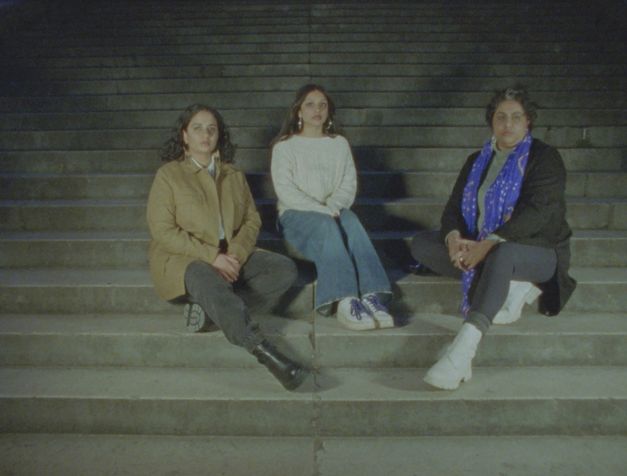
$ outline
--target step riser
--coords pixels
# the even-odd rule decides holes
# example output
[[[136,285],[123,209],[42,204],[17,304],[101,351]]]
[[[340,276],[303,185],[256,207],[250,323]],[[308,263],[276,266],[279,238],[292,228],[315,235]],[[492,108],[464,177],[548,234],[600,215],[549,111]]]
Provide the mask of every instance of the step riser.
[[[503,54],[505,49],[511,54],[524,54],[529,52],[529,44],[513,43],[507,46],[490,41],[442,42],[417,41],[408,39],[404,42],[386,40],[377,42],[373,37],[373,41],[347,41],[333,46],[336,54],[352,53],[363,54],[370,52],[374,54],[388,53],[394,55],[413,53],[427,55],[452,55],[467,54],[471,57],[480,57],[486,54]],[[94,57],[155,56],[155,45],[134,45],[122,44],[101,46],[92,44],[78,46],[62,45],[47,45],[31,41],[27,50],[15,51],[6,57],[32,60],[40,57],[53,58],[61,58],[68,60]],[[288,42],[267,41],[243,43],[239,42],[221,43],[220,55],[234,55],[256,53],[306,53],[323,54],[329,51],[330,38],[323,42],[314,40],[309,44],[307,37],[293,35]],[[535,41],[534,48],[536,54],[548,57],[559,54],[554,51],[559,48],[559,53],[568,57],[576,53],[583,54],[599,53],[609,58],[622,51],[620,44],[608,44],[602,53],[598,51],[598,45],[593,43],[571,42],[562,41],[554,43]],[[159,47],[159,56],[182,56],[190,54],[209,56],[216,54],[216,44],[205,44],[191,40],[184,44],[162,43]],[[571,89],[567,81],[564,88]],[[378,35],[379,40],[385,35]]]
[[[397,297],[392,306],[397,313],[414,312],[422,312],[452,314],[458,314],[461,297],[461,291],[460,284],[452,282],[402,284],[398,286]],[[576,291],[571,297],[564,309],[565,310],[581,312],[623,312],[627,307],[627,296],[624,282],[609,283],[589,282],[579,282]]]
[[[83,131],[78,134],[72,131],[20,132],[8,131],[3,133],[0,139],[0,149],[9,150],[81,150],[126,149],[130,143],[139,148],[158,148],[169,134],[167,130],[140,130],[127,130]],[[488,127],[425,127],[417,129],[413,127],[396,127],[382,135],[380,128],[362,127],[346,127],[345,132],[355,146],[388,147],[474,147],[490,134]],[[627,145],[627,125],[613,127],[570,127],[540,128],[534,129],[534,136],[558,148],[583,146],[590,147],[621,147]],[[232,128],[233,142],[244,147],[262,147],[268,145],[278,132],[277,127],[269,128]]]
[[[618,435],[627,432],[627,424],[624,417],[627,401],[593,399],[571,400],[562,399],[512,400],[406,402],[400,401],[367,402],[257,401],[237,401],[134,399],[57,398],[0,399],[0,424],[5,432],[76,433],[210,435],[304,436],[311,433],[311,420],[316,419],[320,436],[523,435],[575,434],[582,435]],[[422,375],[417,372],[416,380]]]
[[[512,36],[500,32],[446,33],[431,32],[426,35],[422,32],[400,33],[388,31],[383,35],[378,33],[294,33],[267,33],[263,35],[248,34],[244,32],[237,35],[205,34],[164,37],[157,34],[153,36],[146,35],[125,35],[120,32],[116,37],[83,36],[79,38],[67,31],[64,37],[53,37],[58,49],[72,48],[125,47],[132,48],[136,47],[193,44],[239,45],[251,43],[260,44],[302,43],[321,44],[333,44],[334,48],[351,48],[355,44],[367,42],[381,46],[394,43],[422,45],[427,43],[433,51],[448,51],[453,48],[487,48],[491,51],[509,41],[508,47],[522,51],[528,51],[528,43],[533,43],[534,48],[543,49],[576,47],[593,49],[596,45],[581,42],[580,34],[565,31],[555,32],[519,32],[516,36],[519,42],[511,43]],[[5,44],[27,46],[26,52],[36,48],[45,48],[41,40],[45,38],[44,33],[30,32],[29,36],[24,36],[19,44],[8,38]],[[608,47],[620,45],[605,45]]]
[[[20,206],[11,202],[0,202],[0,230],[9,231],[46,231],[83,230],[120,231],[131,230],[142,231],[146,229],[145,204],[131,205],[122,204],[115,206],[108,205],[80,206]],[[366,229],[373,231],[436,229],[439,225],[443,203],[408,204],[390,202],[376,205],[358,204],[352,208],[361,219]],[[569,202],[567,206],[567,218],[570,225],[574,230],[602,229],[619,230],[627,229],[626,204],[608,202]],[[275,204],[262,204],[257,206],[263,221],[265,230],[271,231],[275,229],[276,213]]]
[[[571,77],[597,75],[605,77],[624,76],[627,72],[627,66],[620,64],[574,64],[518,65],[512,64],[488,65],[458,64],[454,65],[440,64],[402,64],[388,64],[384,73],[386,77],[412,77],[432,76],[438,79],[442,77],[474,77],[487,75],[505,78],[500,86],[511,83],[507,78],[534,77],[550,77],[554,76]],[[219,76],[238,78],[243,77],[276,76],[279,81],[287,76],[302,76],[324,84],[335,76],[366,78],[382,76],[381,66],[366,64],[307,64],[297,63],[290,65],[280,64],[220,65]],[[194,78],[219,75],[200,65],[154,66],[118,66],[109,68],[85,68],[80,66],[61,68],[54,66],[47,69],[47,76],[52,80],[80,80],[172,78]],[[35,67],[27,68],[23,65],[18,68],[0,70],[0,79],[23,80],[23,78],[38,78],[40,70]]]
[[[145,313],[157,313],[178,316],[182,315],[183,306],[169,303],[160,300],[151,285],[123,286],[112,284],[108,286],[89,286],[67,287],[44,286],[8,287],[0,286],[0,307],[3,313],[126,313],[130,312]],[[313,306],[313,287],[309,285],[304,288],[293,287],[290,291],[290,301],[283,313],[287,317],[303,319],[308,319]]]
[[[126,312],[180,314],[182,307],[159,301],[151,285],[126,286],[111,286],[86,286],[72,287],[51,285],[47,286],[0,286],[0,308],[6,313],[128,313]],[[395,286],[395,299],[391,307],[395,314],[404,315],[415,312],[457,314],[460,298],[460,285],[452,281],[441,281],[416,283],[400,283]],[[627,296],[624,282],[605,283],[593,282],[580,282],[576,291],[567,304],[565,310],[581,312],[623,312],[627,307]],[[313,285],[293,289],[295,297],[289,304],[286,314],[291,317],[306,318],[310,315],[313,303]]]
[[[210,91],[171,94],[44,97],[0,97],[0,112],[12,112],[75,113],[85,111],[95,112],[106,111],[181,109],[181,105],[196,103],[208,103],[219,109],[250,108],[253,95],[256,108],[275,108],[279,105],[289,106],[293,99],[294,91],[254,93],[214,93]],[[333,94],[333,98],[338,107],[345,108],[443,107],[441,106],[484,108],[491,94],[467,92],[463,93],[448,92],[389,92],[338,92]],[[534,95],[534,99],[548,108],[562,108],[566,104],[573,109],[602,108],[624,108],[627,104],[627,99],[621,94],[610,96],[601,92],[557,93],[544,93],[540,92]],[[376,139],[381,140],[381,134]]]
[[[158,149],[144,150],[139,149],[127,151],[4,151],[0,157],[0,172],[7,173],[154,173],[161,164]],[[353,147],[357,169],[387,171],[398,170],[435,171],[458,173],[466,157],[478,149],[468,148],[457,149],[439,148],[383,148]],[[563,148],[559,151],[569,172],[586,171],[620,171],[625,169],[622,148],[598,149],[583,148],[577,149]],[[243,170],[260,172],[269,170],[270,162],[267,148],[237,148],[236,165]]]
[[[379,52],[369,53],[360,52],[352,53],[328,53],[328,46],[326,52],[306,51],[270,54],[264,51],[260,53],[224,54],[211,53],[202,55],[202,63],[211,65],[232,64],[279,63],[298,64],[303,62],[305,56],[314,64],[369,64],[401,63],[443,64],[468,63],[489,65],[495,63],[533,64],[537,65],[562,63],[569,64],[585,63],[592,64],[599,62],[599,54],[594,52],[536,53],[506,53],[502,52],[492,53],[408,53],[403,52],[383,53]],[[18,60],[23,66],[31,68],[39,65],[43,68],[87,66],[96,67],[197,65],[201,60],[195,55],[186,56],[168,55],[117,56],[113,54],[98,56],[78,57],[74,58],[63,55],[60,57],[26,58]],[[612,51],[602,55],[603,63],[621,63],[621,52]],[[9,67],[15,59],[0,59],[0,67]]]
[[[307,80],[306,76],[280,80],[273,77],[264,77],[245,79],[199,79],[137,80],[119,80],[114,83],[106,80],[96,80],[88,82],[65,82],[33,81],[10,84],[3,94],[14,96],[51,96],[73,94],[131,94],[154,93],[172,94],[182,91],[232,92],[239,91],[275,91],[280,90],[295,91]],[[373,92],[388,91],[447,91],[458,92],[462,91],[475,92],[484,91],[488,94],[506,84],[516,83],[516,77],[503,77],[501,78],[473,78],[434,83],[433,79],[388,78],[383,86],[380,80],[365,80],[331,79],[324,82],[329,91],[369,91]],[[572,91],[596,91],[599,87],[598,78],[539,78],[529,82],[528,87],[534,91],[551,91],[560,92],[566,89]],[[619,93],[627,88],[627,79],[617,77],[609,78],[603,86],[605,90]]]
[[[147,198],[153,178],[153,174],[133,175],[118,175],[113,176],[82,176],[78,177],[58,176],[53,177],[31,176],[0,175],[0,200],[93,199]],[[447,199],[457,178],[456,173],[391,173],[375,174],[361,173],[358,178],[359,197],[397,198],[410,197],[429,197]],[[572,173],[567,177],[566,196],[599,198],[610,197],[627,197],[627,173],[617,172],[613,173],[580,174]],[[268,199],[276,199],[271,177],[267,174],[247,174],[253,197]]]
[[[75,240],[1,241],[0,267],[11,268],[65,267],[76,268],[92,268],[96,267],[124,269],[147,266],[148,238],[131,240]],[[610,238],[580,239],[576,238],[571,240],[571,265],[576,266],[627,266],[627,255],[624,251],[627,247],[627,238]],[[402,238],[392,239],[374,238],[373,242],[380,256],[402,266],[410,261],[409,245],[411,238]],[[275,239],[262,239],[257,242],[259,247],[276,251],[283,254],[287,253],[283,242]]]
[[[0,130],[27,131],[63,130],[167,128],[172,127],[179,111],[153,111],[109,113],[23,114],[8,114],[0,118]],[[344,109],[338,110],[335,116],[336,122],[344,127],[373,126],[475,126],[482,125],[485,112],[484,108],[402,108]],[[537,128],[561,126],[618,126],[627,124],[627,112],[619,109],[609,110],[587,109],[577,110],[543,109],[535,123]],[[285,106],[272,109],[229,109],[222,111],[225,121],[231,128],[244,127],[263,127],[281,124],[286,114]],[[301,79],[294,88],[301,87]]]
[[[227,342],[219,331],[202,335],[184,335],[182,318],[180,318],[181,335],[130,335],[68,334],[64,335],[38,334],[0,334],[0,366],[61,366],[78,367],[101,366],[124,367],[255,368],[259,365],[247,353]],[[337,367],[411,367],[426,368],[432,365],[441,348],[452,340],[450,335],[394,335],[379,333],[371,336],[331,335],[317,335],[315,339],[316,357],[312,360],[311,344],[307,336],[289,336],[290,355],[308,365],[322,368]],[[627,365],[624,334],[608,335],[500,335],[488,334],[482,341],[480,352],[472,363],[477,366],[552,366]]]

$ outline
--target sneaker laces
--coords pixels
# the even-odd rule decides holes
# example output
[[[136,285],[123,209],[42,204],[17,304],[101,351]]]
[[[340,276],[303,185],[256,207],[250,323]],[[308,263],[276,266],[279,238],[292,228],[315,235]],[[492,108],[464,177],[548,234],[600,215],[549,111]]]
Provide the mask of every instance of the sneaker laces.
[[[358,320],[362,320],[363,314],[369,314],[368,310],[365,307],[358,299],[352,299],[351,302],[351,306],[350,311],[351,315],[357,319]]]
[[[370,307],[372,308],[373,312],[382,311],[387,313],[387,308],[381,303],[376,294],[369,294],[364,297],[363,300],[367,302]]]

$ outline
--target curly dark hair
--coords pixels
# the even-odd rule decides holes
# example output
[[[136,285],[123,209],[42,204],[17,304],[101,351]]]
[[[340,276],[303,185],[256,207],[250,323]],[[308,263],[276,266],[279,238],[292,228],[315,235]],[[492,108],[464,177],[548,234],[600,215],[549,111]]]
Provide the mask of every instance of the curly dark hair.
[[[184,159],[187,146],[183,142],[183,133],[187,128],[192,118],[199,112],[206,111],[212,114],[216,120],[218,128],[218,137],[217,148],[220,154],[220,161],[230,163],[234,162],[235,149],[235,145],[231,143],[228,129],[220,113],[215,109],[209,106],[202,104],[192,104],[185,109],[179,116],[175,126],[172,130],[170,138],[163,145],[160,156],[162,161],[166,162]]]
[[[314,83],[305,85],[298,90],[279,133],[272,142],[273,146],[276,143],[287,139],[293,135],[300,132],[299,124],[299,111],[308,94],[314,91],[318,91],[324,95],[328,105],[328,117],[323,126],[323,130],[328,136],[333,136],[338,133],[338,129],[334,119],[335,109],[335,104],[329,95],[323,87]]]
[[[529,127],[527,128],[531,131],[535,120],[537,117],[537,111],[538,105],[534,102],[532,102],[526,89],[523,85],[518,84],[502,90],[496,91],[486,108],[485,117],[487,123],[491,128],[494,115],[500,103],[507,100],[515,100],[521,105],[529,122]]]

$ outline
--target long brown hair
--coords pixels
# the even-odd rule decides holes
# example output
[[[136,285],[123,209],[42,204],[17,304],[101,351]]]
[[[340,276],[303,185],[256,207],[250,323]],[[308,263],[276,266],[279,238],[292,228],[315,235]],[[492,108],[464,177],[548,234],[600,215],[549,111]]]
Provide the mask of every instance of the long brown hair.
[[[168,140],[163,145],[160,156],[162,161],[167,162],[175,160],[183,160],[187,147],[184,143],[183,138],[183,133],[187,128],[191,120],[198,112],[205,111],[211,113],[216,120],[218,128],[218,137],[217,148],[222,162],[230,163],[234,161],[235,147],[230,140],[230,135],[227,127],[220,113],[215,109],[209,106],[202,104],[193,104],[188,107],[180,114]]]
[[[299,127],[299,111],[308,94],[314,91],[318,91],[324,95],[328,105],[328,115],[327,119],[323,125],[323,129],[324,133],[332,137],[338,134],[338,129],[334,119],[335,109],[335,104],[324,88],[320,85],[311,83],[305,85],[298,90],[293,101],[279,133],[271,143],[271,148],[278,142],[285,140],[301,131]]]

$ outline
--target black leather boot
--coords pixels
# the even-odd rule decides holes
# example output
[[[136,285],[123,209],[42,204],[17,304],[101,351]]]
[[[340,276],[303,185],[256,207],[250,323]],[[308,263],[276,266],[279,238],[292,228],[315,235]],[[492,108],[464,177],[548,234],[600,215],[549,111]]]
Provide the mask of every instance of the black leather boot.
[[[287,390],[293,390],[300,386],[309,374],[307,370],[291,360],[281,353],[268,342],[264,340],[253,348],[251,352],[257,359],[262,364],[272,373]]]

